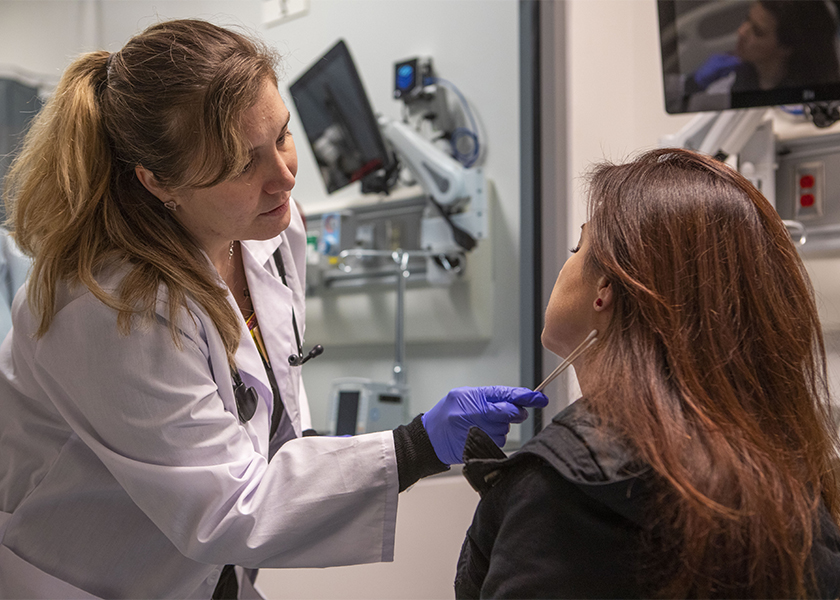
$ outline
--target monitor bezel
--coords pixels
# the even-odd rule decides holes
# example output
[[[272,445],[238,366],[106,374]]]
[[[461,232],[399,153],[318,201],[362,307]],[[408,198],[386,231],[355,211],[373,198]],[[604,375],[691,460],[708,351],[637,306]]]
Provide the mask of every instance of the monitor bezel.
[[[822,103],[840,101],[840,82],[827,84],[780,88],[770,90],[750,91],[735,91],[729,93],[730,104],[728,108],[739,109],[815,103]],[[660,67],[663,90],[662,96],[666,111],[670,114],[690,114],[694,112],[702,112],[697,110],[673,110],[669,107],[664,88],[668,75],[680,74],[678,60],[674,71],[666,71],[665,64],[669,50],[667,42],[663,34],[669,26],[673,26],[676,20],[676,3],[681,0],[657,0],[660,50]]]
[[[325,69],[329,67],[334,60],[344,58],[349,66],[348,74],[355,93],[361,101],[362,117],[372,134],[373,140],[382,162],[380,167],[355,179],[352,179],[345,184],[332,190],[329,189],[329,183],[321,176],[328,193],[331,194],[345,188],[354,183],[375,175],[383,170],[391,170],[395,164],[395,159],[392,153],[388,151],[370,100],[360,76],[358,69],[346,43],[343,39],[339,39],[336,43],[319,58],[293,82],[289,86],[290,94],[297,109],[297,102],[294,90],[311,85],[313,79],[318,78]],[[298,110],[298,115],[307,137],[307,140],[314,155],[312,136]]]

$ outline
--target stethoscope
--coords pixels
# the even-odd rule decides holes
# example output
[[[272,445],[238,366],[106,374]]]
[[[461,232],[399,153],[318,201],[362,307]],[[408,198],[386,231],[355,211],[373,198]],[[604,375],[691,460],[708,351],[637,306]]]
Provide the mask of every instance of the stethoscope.
[[[237,369],[231,366],[231,375],[233,382],[233,390],[240,420],[244,423],[252,418],[256,410],[258,399],[258,395],[254,387],[245,385]],[[289,355],[288,360],[289,365],[293,367],[301,366],[309,360],[322,354],[324,350],[323,346],[319,344],[313,347],[307,355],[303,354],[302,342],[295,316],[294,308],[292,308],[292,322],[296,343],[297,353]],[[284,263],[279,247],[273,254],[274,261],[283,284],[288,287]],[[273,372],[270,366],[266,364],[266,369],[275,399],[275,404],[279,399],[279,392]],[[271,436],[279,423],[279,410],[282,406],[282,402],[280,407],[275,406],[275,416],[272,420]]]

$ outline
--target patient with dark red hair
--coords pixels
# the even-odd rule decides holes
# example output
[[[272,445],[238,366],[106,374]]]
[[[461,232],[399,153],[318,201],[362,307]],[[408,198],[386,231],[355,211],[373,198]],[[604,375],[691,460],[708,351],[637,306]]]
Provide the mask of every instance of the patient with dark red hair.
[[[681,149],[657,149],[624,164],[600,164],[590,172],[588,217],[578,244],[559,275],[546,310],[543,346],[566,357],[595,331],[595,342],[573,363],[582,397],[556,415],[548,426],[509,458],[475,428],[466,441],[464,474],[482,496],[461,552],[455,585],[458,598],[689,598],[837,598],[840,594],[840,544],[836,430],[830,408],[823,337],[813,293],[806,271],[783,223],[769,202],[741,174],[712,158]]]

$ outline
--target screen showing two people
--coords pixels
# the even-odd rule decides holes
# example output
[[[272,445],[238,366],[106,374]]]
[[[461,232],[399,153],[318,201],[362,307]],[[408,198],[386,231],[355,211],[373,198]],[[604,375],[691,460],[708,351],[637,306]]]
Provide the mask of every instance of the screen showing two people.
[[[658,0],[666,108],[669,113],[676,113],[835,100],[840,99],[840,41],[838,37],[838,5],[830,0]]]

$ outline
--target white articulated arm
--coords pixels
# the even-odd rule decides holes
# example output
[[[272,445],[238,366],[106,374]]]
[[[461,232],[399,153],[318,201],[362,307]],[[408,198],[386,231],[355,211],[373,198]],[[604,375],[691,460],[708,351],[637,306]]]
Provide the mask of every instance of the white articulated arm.
[[[402,122],[380,119],[380,124],[383,136],[392,146],[402,161],[412,172],[427,193],[442,206],[450,206],[472,195],[467,188],[465,173],[467,169]]]

